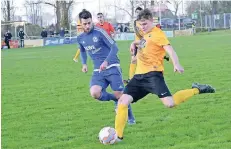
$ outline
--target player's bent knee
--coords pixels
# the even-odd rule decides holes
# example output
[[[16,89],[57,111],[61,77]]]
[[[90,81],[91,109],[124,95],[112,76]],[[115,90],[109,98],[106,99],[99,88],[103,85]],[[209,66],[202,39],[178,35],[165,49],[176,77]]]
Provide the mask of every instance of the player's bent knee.
[[[120,98],[118,102],[119,104],[128,105],[133,101],[133,100],[132,96],[125,94],[123,94]]]
[[[173,97],[164,97],[166,98],[161,98],[162,103],[168,108],[171,108],[175,106],[174,102],[172,98]]]
[[[91,96],[95,99],[98,99],[100,97],[101,93],[101,91],[92,91],[90,92]]]
[[[91,86],[90,92],[91,96],[96,99],[98,99],[99,98],[101,94],[101,90],[102,90],[100,87],[94,86],[92,88]]]

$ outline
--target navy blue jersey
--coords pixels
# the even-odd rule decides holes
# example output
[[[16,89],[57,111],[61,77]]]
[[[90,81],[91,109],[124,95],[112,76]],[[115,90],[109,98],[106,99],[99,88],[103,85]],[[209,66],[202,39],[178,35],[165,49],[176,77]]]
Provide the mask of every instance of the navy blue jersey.
[[[119,64],[120,62],[117,55],[118,49],[118,48],[114,40],[102,29],[96,26],[93,26],[92,30],[90,32],[86,33],[84,32],[77,37],[77,41],[80,49],[82,64],[86,64],[87,60],[87,53],[91,58],[93,62],[94,66],[94,69],[99,69],[100,65],[105,61],[107,61],[109,66],[113,64]]]

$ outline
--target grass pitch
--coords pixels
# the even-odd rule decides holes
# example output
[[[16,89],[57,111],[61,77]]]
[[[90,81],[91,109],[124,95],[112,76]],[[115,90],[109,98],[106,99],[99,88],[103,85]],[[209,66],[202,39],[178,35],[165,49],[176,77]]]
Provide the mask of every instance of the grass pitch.
[[[132,105],[137,122],[135,126],[126,126],[124,140],[120,143],[115,145],[107,146],[100,144],[97,138],[99,130],[105,126],[114,126],[114,121],[115,115],[113,102],[99,102],[91,98],[89,94],[89,82],[91,75],[92,66],[89,61],[90,68],[87,74],[81,73],[81,63],[74,63],[72,59],[76,51],[76,45],[72,45],[6,50],[2,51],[2,149],[93,149],[97,148],[108,149],[177,149],[231,149],[231,143],[231,71],[231,31],[217,32],[186,37],[181,37],[171,38],[170,41],[177,52],[181,63],[185,69],[184,75],[175,74],[171,63],[165,62],[165,79],[172,93],[182,89],[190,88],[193,82],[208,83],[215,87],[218,91],[214,94],[206,94],[194,96],[186,102],[173,109],[168,109],[164,107],[157,97],[153,95],[149,95],[137,103]],[[128,78],[129,63],[130,61],[128,49],[130,42],[118,42],[119,50],[119,56],[121,60],[124,78]]]

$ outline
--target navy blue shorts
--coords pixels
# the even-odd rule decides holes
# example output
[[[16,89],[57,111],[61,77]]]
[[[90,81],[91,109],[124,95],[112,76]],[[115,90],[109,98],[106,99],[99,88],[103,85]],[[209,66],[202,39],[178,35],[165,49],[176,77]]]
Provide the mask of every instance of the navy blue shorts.
[[[94,71],[91,80],[90,85],[91,87],[95,85],[101,86],[103,90],[104,89],[105,89],[110,85],[112,90],[115,91],[123,91],[124,89],[123,79],[122,77],[121,68],[116,66],[115,66],[100,72],[98,71]]]

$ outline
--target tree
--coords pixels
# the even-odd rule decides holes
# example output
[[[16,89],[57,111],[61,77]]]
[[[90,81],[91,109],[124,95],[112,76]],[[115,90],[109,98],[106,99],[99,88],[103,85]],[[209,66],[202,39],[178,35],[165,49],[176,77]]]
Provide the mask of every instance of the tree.
[[[8,22],[13,21],[14,16],[15,12],[14,1],[12,0],[1,0],[1,10],[3,18],[4,23],[5,22]],[[4,27],[4,30],[10,30],[10,25],[6,25],[8,26]]]
[[[186,4],[186,10],[187,14],[191,16],[192,13],[197,12],[199,13],[200,9],[200,4],[201,6],[203,11],[203,15],[207,14],[208,15],[214,14],[229,13],[231,12],[231,1],[188,1]]]
[[[128,15],[129,15],[131,19],[134,17],[134,9],[135,5],[134,7],[134,1],[133,0],[129,0],[129,3],[125,4],[127,5],[123,7],[124,6],[120,6],[122,5],[120,0],[119,2],[118,0],[119,3],[113,5],[109,5],[109,7],[112,6],[110,7],[114,7],[118,10],[123,11]]]
[[[231,1],[219,1],[219,12],[224,13],[231,13]]]
[[[1,10],[4,22],[5,21],[12,21],[14,16],[15,11],[14,2],[13,0],[1,0]]]
[[[144,6],[146,9],[149,4],[149,2],[147,1],[139,1],[129,0],[128,3],[127,2],[125,6],[121,5],[125,2],[117,1],[117,4],[111,5],[111,4],[107,6],[111,7],[115,7],[117,10],[125,12],[128,16],[129,14],[130,19],[132,20],[135,16],[135,7],[138,5],[142,7]]]
[[[149,7],[151,3],[149,1],[143,0],[145,1],[137,1],[138,5],[144,8],[144,9],[148,7],[148,5]]]
[[[173,0],[169,0],[168,3],[172,4],[174,8],[173,13],[174,11],[174,16],[177,17],[177,14],[179,10],[179,7],[182,2],[183,1]]]
[[[211,12],[210,13],[211,9],[210,4],[208,2],[192,1],[188,1],[186,4],[186,12],[188,16],[190,16],[194,13],[200,13],[200,5],[202,9],[203,7],[203,12],[206,13],[210,14]]]
[[[42,21],[41,8],[41,4],[42,4],[41,0],[34,1],[26,0],[24,6],[25,4],[26,9],[26,13],[29,19],[30,19],[32,24],[35,24],[43,26],[42,25]]]
[[[59,9],[61,9],[60,5],[60,1],[57,0],[53,3],[52,3],[44,1],[43,3],[51,6],[55,8],[56,16],[56,21],[57,21],[55,26],[57,27],[55,27],[57,32],[58,31],[60,30],[61,14],[61,10]]]
[[[68,2],[64,1],[60,1],[61,7],[61,27],[68,28],[69,28],[69,23],[71,22],[70,19],[69,15],[70,9],[74,2],[75,1],[71,0]]]
[[[56,29],[57,33],[59,31],[61,27],[68,28],[69,26],[69,12],[71,7],[74,3],[74,0],[69,0],[68,2],[63,0],[61,1],[57,0],[53,3],[51,3],[47,1],[43,1],[45,2],[43,3],[51,6],[55,8],[56,12],[57,23],[56,24]]]

